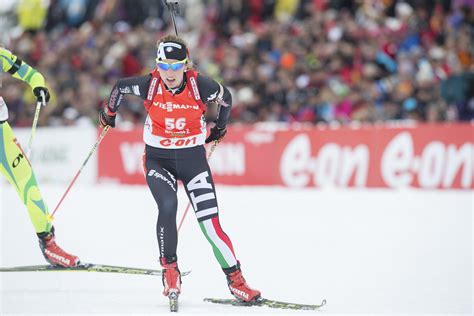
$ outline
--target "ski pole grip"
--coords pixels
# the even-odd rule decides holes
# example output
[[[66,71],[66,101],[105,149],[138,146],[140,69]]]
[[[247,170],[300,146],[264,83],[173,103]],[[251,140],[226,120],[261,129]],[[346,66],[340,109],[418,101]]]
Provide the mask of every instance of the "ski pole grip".
[[[46,98],[45,94],[43,90],[41,90],[40,93],[42,100],[42,105],[45,106],[46,106]]]
[[[175,0],[165,0],[165,3],[168,8],[172,14],[178,13],[179,11],[179,6],[181,1]]]

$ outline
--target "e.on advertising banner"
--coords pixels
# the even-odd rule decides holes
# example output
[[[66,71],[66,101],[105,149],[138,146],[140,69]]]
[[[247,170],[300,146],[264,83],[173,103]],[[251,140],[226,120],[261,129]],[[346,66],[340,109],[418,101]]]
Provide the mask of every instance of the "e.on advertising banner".
[[[305,129],[250,126],[231,126],[224,141],[218,145],[210,161],[215,181],[219,183],[233,185],[275,185],[291,187],[360,187],[396,188],[411,187],[433,189],[474,189],[474,129],[472,124],[452,124],[450,125],[420,125],[405,127],[376,126],[355,128],[343,127],[335,129],[331,128],[305,128]],[[142,131],[122,132],[114,130],[104,140],[99,149],[99,179],[134,184],[144,184],[142,157],[144,145],[141,139]]]

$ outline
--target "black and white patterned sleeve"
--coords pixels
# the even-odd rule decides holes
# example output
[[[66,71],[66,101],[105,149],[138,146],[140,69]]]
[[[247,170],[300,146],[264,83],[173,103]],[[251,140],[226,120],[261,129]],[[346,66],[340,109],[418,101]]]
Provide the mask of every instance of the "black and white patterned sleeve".
[[[122,100],[124,95],[129,94],[137,96],[144,100],[146,99],[151,78],[151,75],[145,75],[147,76],[134,77],[130,77],[118,80],[111,92],[107,104],[108,108],[111,112],[115,113],[118,109]]]
[[[232,97],[230,91],[224,86],[212,79],[206,76],[199,74],[197,78],[198,87],[201,98],[204,103],[216,102],[218,105],[218,114],[216,124],[218,128],[223,128],[226,126],[230,116],[232,103]]]

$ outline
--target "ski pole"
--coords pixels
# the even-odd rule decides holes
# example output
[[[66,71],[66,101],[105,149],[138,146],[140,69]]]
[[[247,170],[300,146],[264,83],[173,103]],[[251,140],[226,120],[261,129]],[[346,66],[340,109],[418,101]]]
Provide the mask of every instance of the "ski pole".
[[[41,107],[46,105],[45,96],[44,91],[40,91],[42,101],[37,101],[37,103],[33,122],[32,129],[29,141],[27,153],[27,157],[30,158],[31,153],[32,149],[32,145],[33,139],[35,135]]]
[[[54,215],[63,201],[66,196],[82,171],[83,169],[86,165],[90,158],[96,150],[108,131],[110,127],[110,126],[106,125],[103,129],[99,137],[99,138],[92,148],[88,154],[88,155],[80,168],[77,172],[72,181],[69,185],[65,192],[62,196],[59,202],[55,208],[52,214],[48,216],[49,221],[55,220],[54,219]]]
[[[191,203],[189,200],[188,203],[181,220],[179,225],[178,228],[178,232],[179,232],[181,227],[188,212],[191,205]],[[215,141],[212,145],[209,152],[207,159],[207,161],[209,161],[218,143],[218,141]]]

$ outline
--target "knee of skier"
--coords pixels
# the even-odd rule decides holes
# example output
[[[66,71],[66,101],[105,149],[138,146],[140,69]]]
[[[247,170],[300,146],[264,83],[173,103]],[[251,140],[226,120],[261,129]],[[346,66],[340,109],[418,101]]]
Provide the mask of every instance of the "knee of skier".
[[[177,213],[177,200],[173,199],[166,199],[164,200],[159,202],[158,204],[159,216],[162,217],[170,217],[175,218]]]

